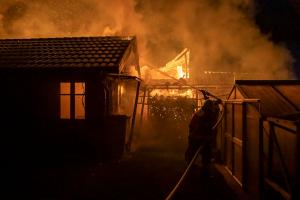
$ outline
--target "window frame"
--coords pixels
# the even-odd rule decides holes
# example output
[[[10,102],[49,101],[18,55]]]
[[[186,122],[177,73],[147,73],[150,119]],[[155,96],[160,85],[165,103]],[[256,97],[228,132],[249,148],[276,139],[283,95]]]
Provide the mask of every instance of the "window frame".
[[[85,120],[86,118],[86,105],[85,107],[86,101],[86,82],[82,81],[61,81],[60,84],[59,98],[60,104],[59,102],[60,110],[59,119],[62,120]],[[68,105],[70,106],[68,110],[69,112],[68,116],[70,117],[68,118],[62,118],[62,112],[61,114],[62,108],[62,102],[61,97],[63,96],[69,96],[69,103]],[[83,117],[77,117],[76,114],[76,97],[79,97],[77,96],[82,96],[83,100]],[[69,87],[69,93],[63,93],[62,91],[61,84],[62,84],[65,83],[70,84]],[[76,93],[76,90],[75,85],[77,84],[84,84],[82,93]]]

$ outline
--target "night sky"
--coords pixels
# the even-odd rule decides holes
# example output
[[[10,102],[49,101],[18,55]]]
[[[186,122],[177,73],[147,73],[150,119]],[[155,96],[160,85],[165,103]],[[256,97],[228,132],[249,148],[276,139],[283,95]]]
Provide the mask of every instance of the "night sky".
[[[257,24],[262,32],[270,36],[270,37],[274,42],[286,45],[291,52],[295,59],[295,70],[297,75],[298,80],[300,76],[300,2],[296,0],[256,0],[257,14],[256,12],[255,19]]]

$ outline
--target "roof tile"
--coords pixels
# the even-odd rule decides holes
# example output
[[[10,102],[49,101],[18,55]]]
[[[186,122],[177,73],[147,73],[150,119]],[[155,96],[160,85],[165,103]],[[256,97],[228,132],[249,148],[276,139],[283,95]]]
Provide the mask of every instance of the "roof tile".
[[[0,67],[16,68],[23,67],[23,68],[30,67],[105,67],[118,67],[120,61],[124,54],[126,49],[130,44],[133,38],[123,37],[71,37],[67,38],[48,38],[26,39],[4,39],[0,40]]]

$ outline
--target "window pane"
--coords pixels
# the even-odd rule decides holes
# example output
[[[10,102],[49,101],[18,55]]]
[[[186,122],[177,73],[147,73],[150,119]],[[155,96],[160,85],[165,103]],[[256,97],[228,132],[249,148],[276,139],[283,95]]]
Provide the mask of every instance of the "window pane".
[[[64,82],[62,83],[60,83],[60,94],[70,94],[70,83]]]
[[[84,94],[85,92],[85,83],[83,82],[78,82],[76,83],[75,84],[75,94]]]
[[[63,119],[70,119],[70,96],[68,95],[61,95],[60,98],[60,118]]]
[[[85,119],[85,96],[83,95],[76,95],[75,98],[75,119]]]

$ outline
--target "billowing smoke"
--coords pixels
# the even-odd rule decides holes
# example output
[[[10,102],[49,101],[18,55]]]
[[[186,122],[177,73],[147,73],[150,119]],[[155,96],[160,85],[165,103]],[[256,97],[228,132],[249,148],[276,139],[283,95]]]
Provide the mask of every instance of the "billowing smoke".
[[[178,54],[184,47],[191,48],[191,63],[194,76],[205,70],[267,73],[271,76],[275,74],[280,74],[280,78],[292,78],[293,74],[291,70],[293,59],[283,44],[275,44],[270,41],[267,36],[261,34],[253,21],[254,6],[252,0],[163,0],[157,1],[139,0],[13,0],[1,0],[0,7],[0,38],[58,37],[63,36],[88,36],[111,35],[136,35],[138,39],[139,50],[141,65],[150,65],[160,67]]]

